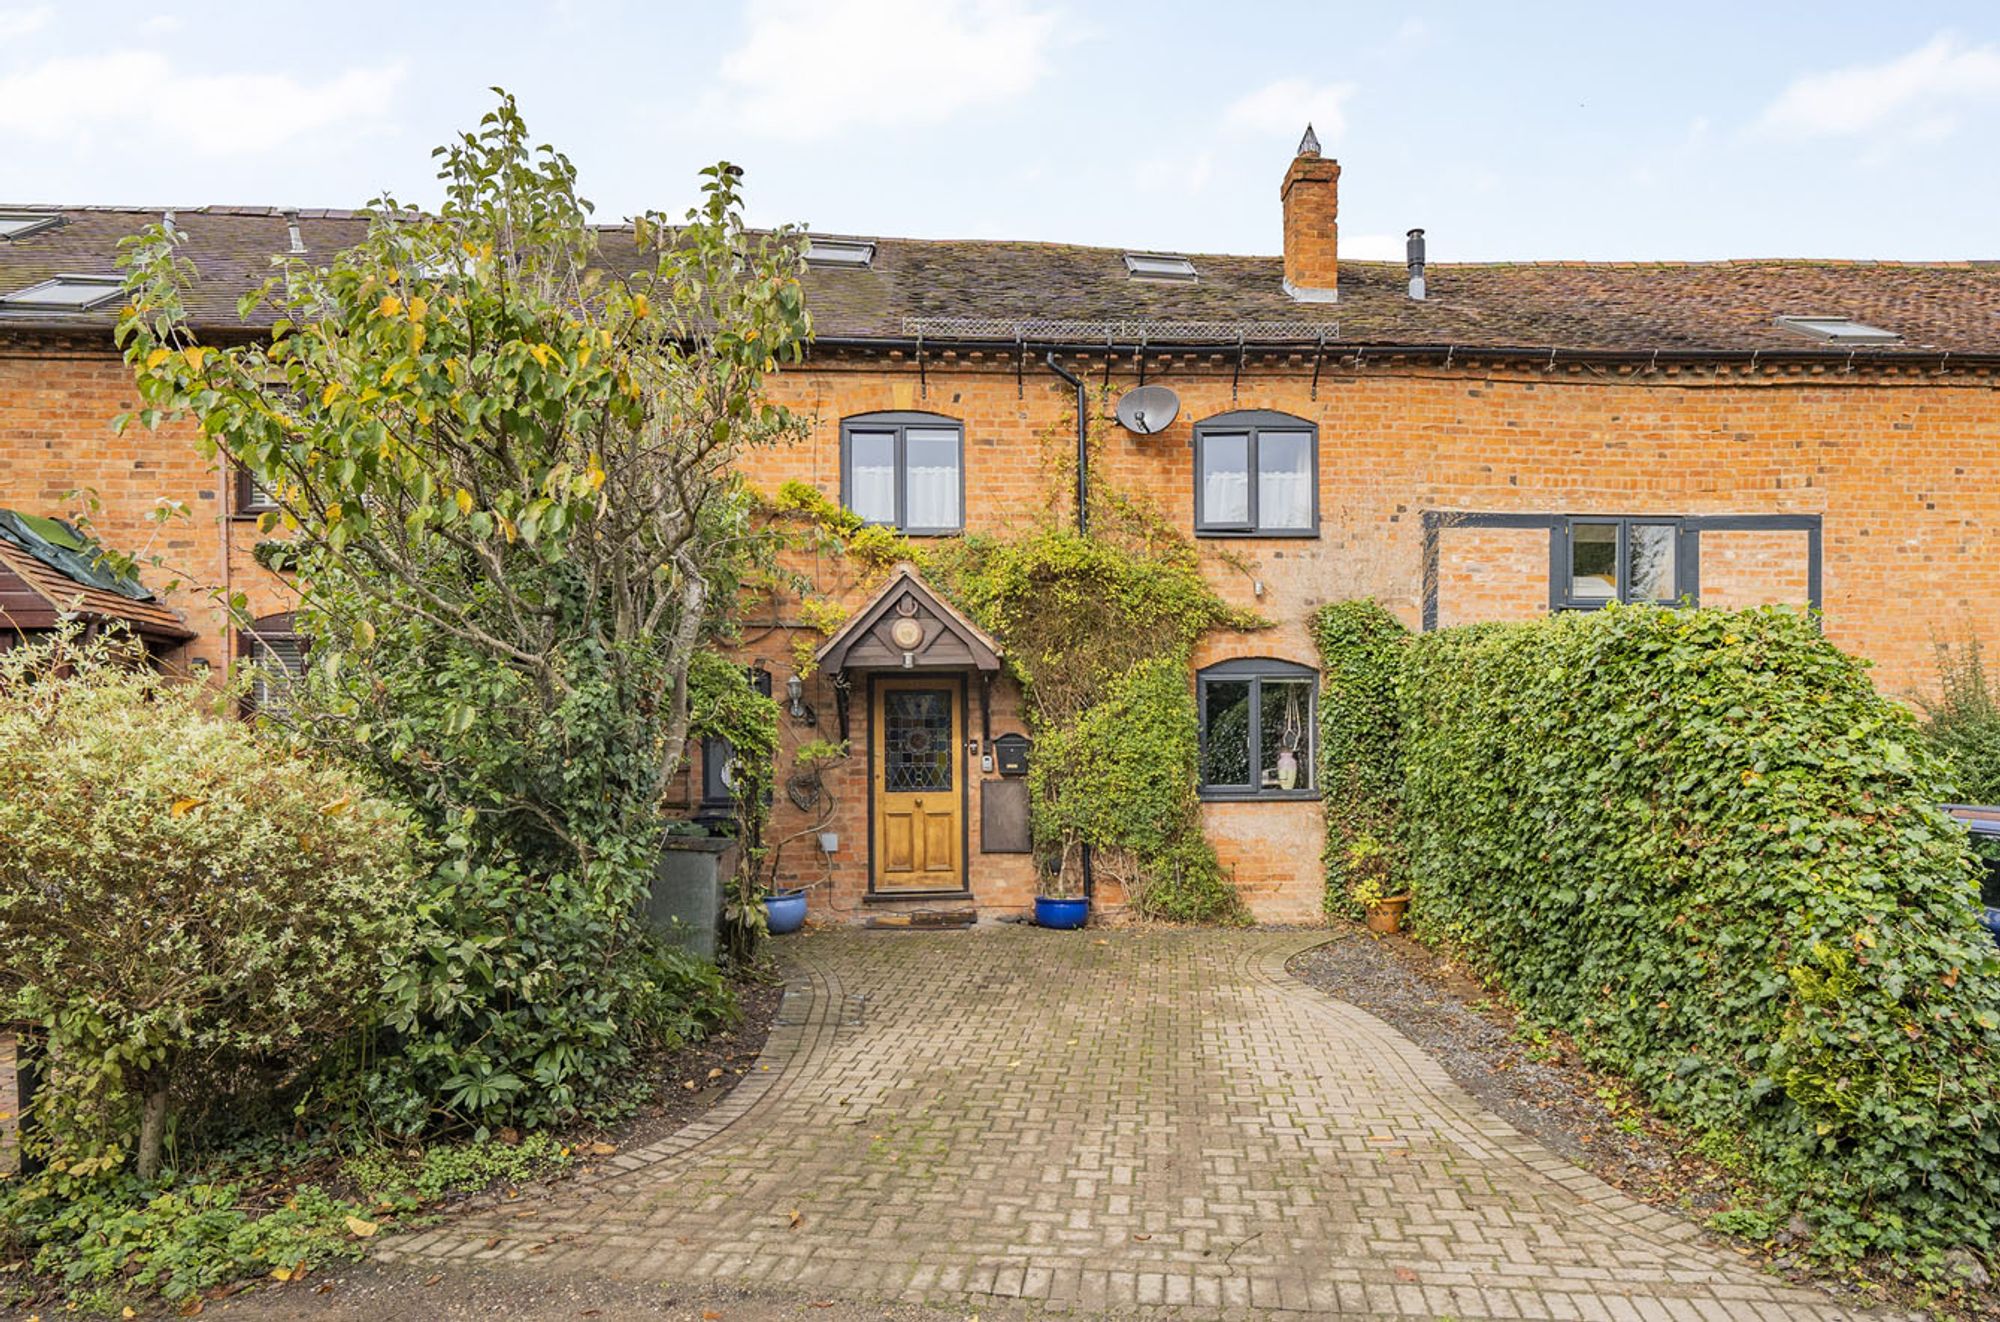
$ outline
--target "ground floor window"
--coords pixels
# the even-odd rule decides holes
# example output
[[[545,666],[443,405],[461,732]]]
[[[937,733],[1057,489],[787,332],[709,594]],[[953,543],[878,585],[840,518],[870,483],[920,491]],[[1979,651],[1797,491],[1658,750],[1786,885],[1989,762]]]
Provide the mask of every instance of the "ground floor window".
[[[292,692],[303,672],[306,649],[305,639],[297,631],[295,614],[286,612],[259,618],[241,631],[239,652],[250,668],[251,686],[244,700],[251,713],[282,714],[290,704]]]
[[[1237,659],[1207,667],[1196,676],[1201,731],[1200,784],[1203,797],[1219,799],[1292,798],[1313,796],[1316,672],[1301,664],[1269,659]]]

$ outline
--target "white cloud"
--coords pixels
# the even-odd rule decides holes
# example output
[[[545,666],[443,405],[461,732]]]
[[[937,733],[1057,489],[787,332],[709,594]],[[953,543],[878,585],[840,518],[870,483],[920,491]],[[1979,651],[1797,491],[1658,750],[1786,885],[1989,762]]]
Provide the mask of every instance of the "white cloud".
[[[1209,148],[1193,152],[1159,153],[1143,158],[1132,167],[1131,177],[1135,187],[1149,193],[1191,197],[1203,193],[1214,179],[1217,162],[1215,152]]]
[[[1767,132],[1790,137],[1852,136],[1886,131],[1932,141],[1954,131],[1957,121],[1953,110],[1968,103],[2000,100],[2000,49],[1992,45],[1970,46],[1951,33],[1940,34],[1924,45],[1887,62],[1803,75],[1795,79],[1765,110],[1758,125]]]
[[[87,143],[101,131],[167,137],[201,155],[222,155],[262,151],[337,125],[345,126],[385,118],[404,72],[400,65],[350,70],[312,85],[286,75],[262,73],[197,74],[178,70],[164,55],[129,50],[93,56],[57,58],[0,79],[0,130],[52,141]]]
[[[29,7],[0,8],[0,40],[24,38],[46,27],[53,15],[53,8],[47,4]]]
[[[1314,84],[1305,78],[1278,79],[1239,98],[1224,111],[1223,122],[1231,127],[1270,136],[1296,139],[1310,122],[1329,155],[1346,127],[1345,104],[1355,91],[1354,85],[1342,83]]]
[[[1390,234],[1350,234],[1340,236],[1339,253],[1342,258],[1365,261],[1403,261],[1407,255],[1407,236]]]
[[[749,31],[743,43],[723,58],[718,69],[722,89],[705,99],[706,118],[767,133],[819,138],[853,126],[934,123],[966,109],[1014,100],[1028,92],[1046,74],[1060,29],[1056,13],[1031,8],[1026,0],[755,0],[749,11]]]

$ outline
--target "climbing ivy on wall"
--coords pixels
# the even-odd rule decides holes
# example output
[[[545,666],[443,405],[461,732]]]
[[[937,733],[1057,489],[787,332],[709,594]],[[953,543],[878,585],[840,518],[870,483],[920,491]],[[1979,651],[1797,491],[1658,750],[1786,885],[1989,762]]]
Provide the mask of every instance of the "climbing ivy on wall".
[[[1320,783],[1322,787],[1326,834],[1323,858],[1326,879],[1325,906],[1328,913],[1358,917],[1360,909],[1350,896],[1355,877],[1349,859],[1367,856],[1372,862],[1385,849],[1391,871],[1390,891],[1401,889],[1400,857],[1395,849],[1402,792],[1400,754],[1401,722],[1395,686],[1410,633],[1381,603],[1366,599],[1322,605],[1309,619],[1309,629],[1321,662],[1323,685],[1319,709]]]
[[[1138,913],[1179,921],[1215,921],[1238,916],[1238,898],[1201,831],[1197,790],[1197,718],[1188,671],[1194,643],[1211,628],[1260,628],[1263,621],[1228,607],[1205,581],[1195,546],[1167,534],[1147,511],[1109,503],[1090,537],[1061,526],[1042,527],[1010,539],[968,537],[924,557],[925,574],[1002,643],[1008,666],[1022,686],[1036,750],[1030,777],[1037,859],[1045,875],[1074,891],[1085,845],[1092,849],[1096,869],[1119,879]]]
[[[1190,676],[1192,648],[1208,630],[1264,628],[1263,619],[1227,606],[1203,577],[1201,552],[1149,506],[1094,478],[1091,533],[1086,536],[1052,512],[1005,536],[972,535],[918,545],[888,529],[868,525],[805,483],[786,483],[768,502],[771,512],[798,521],[814,544],[837,547],[869,578],[907,560],[1001,644],[1009,671],[1022,687],[1027,725],[1037,744],[1030,781],[1035,854],[1051,889],[1076,892],[1086,845],[1096,873],[1121,881],[1136,912],[1175,921],[1217,921],[1240,917],[1238,896],[1201,831],[1197,785],[1197,718]],[[1051,511],[1061,511],[1073,477],[1056,444],[1065,427],[1045,438]],[[828,633],[845,613],[809,598],[800,613]]]

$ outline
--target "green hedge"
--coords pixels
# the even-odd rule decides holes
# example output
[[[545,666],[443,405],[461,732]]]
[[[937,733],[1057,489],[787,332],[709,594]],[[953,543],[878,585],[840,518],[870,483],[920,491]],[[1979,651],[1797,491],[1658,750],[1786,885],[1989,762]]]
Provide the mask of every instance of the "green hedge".
[[[2000,1225],[2000,958],[1974,915],[1975,886],[1962,831],[1936,808],[1943,777],[1908,713],[1877,695],[1861,665],[1824,641],[1810,619],[1778,609],[1736,613],[1632,608],[1428,634],[1410,645],[1402,678],[1403,832],[1419,930],[1456,939],[1478,953],[1523,1007],[1571,1032],[1589,1057],[1629,1075],[1661,1108],[1700,1129],[1740,1137],[1767,1178],[1797,1201],[1824,1252],[1843,1256],[1885,1252],[1920,1269],[1954,1246],[1985,1253]]]

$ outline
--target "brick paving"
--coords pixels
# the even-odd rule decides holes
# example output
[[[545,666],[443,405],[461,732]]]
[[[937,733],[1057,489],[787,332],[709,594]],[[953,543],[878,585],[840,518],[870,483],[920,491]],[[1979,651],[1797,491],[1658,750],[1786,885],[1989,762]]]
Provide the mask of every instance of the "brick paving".
[[[1875,1316],[1755,1271],[1677,1215],[1643,1206],[1524,1137],[1457,1087],[1436,1063],[1380,1020],[1290,979],[1283,961],[1315,940],[1305,932],[1134,931],[1070,934],[1006,928],[947,933],[822,932],[783,943],[792,977],[760,1071],[696,1125],[540,1202],[450,1223],[384,1246],[394,1256],[535,1264],[536,1269],[773,1287],[956,1307],[1015,1303],[1049,1311],[1204,1316],[1288,1313],[1372,1317],[1707,1320]]]

